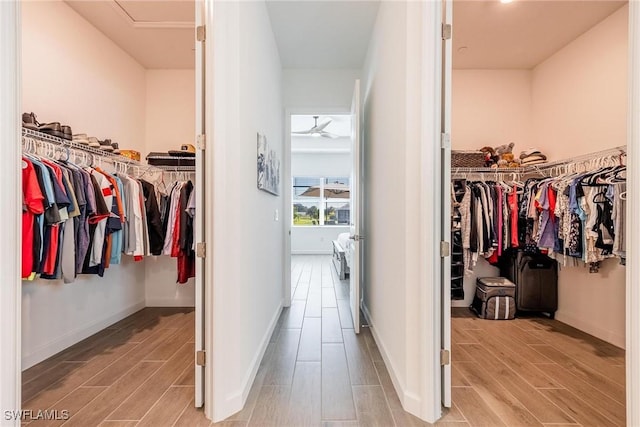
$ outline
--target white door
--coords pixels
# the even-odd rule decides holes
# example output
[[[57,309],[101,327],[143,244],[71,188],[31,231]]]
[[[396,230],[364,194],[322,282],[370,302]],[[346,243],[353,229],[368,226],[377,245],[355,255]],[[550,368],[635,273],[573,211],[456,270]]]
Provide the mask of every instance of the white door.
[[[452,48],[451,27],[444,27],[452,24],[452,0],[443,0],[442,4],[443,10],[443,29],[442,54],[442,96],[441,129],[442,134],[441,145],[441,190],[442,240],[451,247],[451,146],[450,142],[451,128],[451,89],[452,67]],[[451,257],[444,253],[441,264],[442,279],[441,286],[442,304],[441,333],[441,359],[443,359],[441,366],[442,387],[441,394],[443,407],[451,407],[451,314]]]
[[[355,85],[351,110],[352,129],[351,138],[352,167],[351,180],[350,203],[350,262],[350,305],[354,326],[354,330],[357,335],[360,331],[361,270],[361,248],[363,237],[361,233],[362,224],[361,221],[362,208],[361,210],[362,196],[360,189],[361,183],[361,148],[360,121],[360,80],[356,80]]]
[[[194,241],[197,245],[196,250],[195,305],[195,355],[194,359],[195,379],[195,406],[201,408],[204,404],[204,354],[205,349],[204,332],[204,325],[205,311],[204,307],[205,277],[204,247],[200,244],[205,241],[205,176],[204,141],[199,135],[205,135],[204,105],[205,93],[205,56],[204,41],[198,41],[198,34],[196,34],[196,45],[195,54],[196,65],[195,70],[196,74],[195,81],[196,118],[195,122],[197,139],[195,188],[196,194],[196,213],[194,221]],[[196,21],[199,27],[204,20],[203,1],[196,1]]]

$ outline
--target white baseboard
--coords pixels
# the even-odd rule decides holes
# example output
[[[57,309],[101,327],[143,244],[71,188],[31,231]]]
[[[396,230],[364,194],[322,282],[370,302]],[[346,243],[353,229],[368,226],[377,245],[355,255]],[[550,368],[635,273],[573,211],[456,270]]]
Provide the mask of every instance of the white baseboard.
[[[239,411],[244,407],[261,363],[280,316],[283,308],[283,303],[281,301],[270,322],[269,326],[255,355],[251,364],[251,368],[247,373],[243,381],[241,389],[236,393],[230,396],[225,402],[225,406],[228,410],[226,411],[223,419],[228,417]]]
[[[452,300],[451,303],[451,307],[454,308],[468,308],[471,304],[472,303],[467,303],[463,300]]]
[[[378,348],[381,354],[390,376],[395,390],[405,411],[406,411],[417,417],[420,417],[421,407],[421,401],[420,397],[414,394],[406,391],[404,385],[398,377],[397,370],[389,357],[388,352],[384,343],[380,338],[378,334],[369,311],[365,304],[361,304],[361,308],[365,316],[367,323]]]
[[[195,303],[194,298],[181,299],[169,298],[151,298],[146,300],[146,307],[195,307]]]
[[[624,349],[626,344],[626,337],[624,331],[621,334],[614,331],[607,330],[602,328],[598,325],[578,318],[569,314],[564,313],[558,310],[555,314],[555,319],[568,325],[594,336],[614,345],[620,348]]]
[[[37,348],[29,354],[23,354],[22,359],[22,370],[25,370],[94,334],[138,311],[145,308],[145,302],[141,301],[112,315],[69,332]]]
[[[329,250],[292,250],[291,253],[293,255],[330,255],[333,253],[331,249],[327,249]]]

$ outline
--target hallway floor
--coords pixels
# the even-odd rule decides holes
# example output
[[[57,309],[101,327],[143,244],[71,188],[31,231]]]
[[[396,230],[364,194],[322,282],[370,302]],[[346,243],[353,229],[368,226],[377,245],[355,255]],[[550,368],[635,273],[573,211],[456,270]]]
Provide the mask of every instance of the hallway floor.
[[[456,427],[491,426],[622,426],[625,422],[625,380],[624,351],[554,320],[539,318],[521,318],[505,322],[481,320],[471,315],[468,309],[453,309],[452,332],[452,358],[453,406],[436,425]],[[357,337],[354,333],[349,306],[349,283],[339,280],[329,256],[293,256],[292,261],[292,306],[283,311],[269,344],[244,408],[217,426],[361,426],[407,427],[428,425],[403,410],[379,351],[367,327]],[[201,411],[193,407],[194,383],[193,367],[194,309],[168,308],[146,308],[23,372],[23,408],[29,410],[69,410],[69,421],[41,420],[22,423],[32,426],[130,427],[137,426],[212,426]]]

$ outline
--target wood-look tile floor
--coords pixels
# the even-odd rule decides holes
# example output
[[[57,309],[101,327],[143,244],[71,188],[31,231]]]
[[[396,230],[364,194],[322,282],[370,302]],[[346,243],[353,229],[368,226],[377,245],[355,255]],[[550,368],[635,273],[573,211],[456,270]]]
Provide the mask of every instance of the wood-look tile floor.
[[[537,318],[500,322],[479,320],[463,309],[454,311],[452,326],[453,406],[437,424],[447,426],[583,425],[588,426],[625,425],[624,351],[555,321]],[[428,426],[403,410],[379,351],[368,329],[363,327],[361,335],[354,335],[349,307],[349,286],[347,281],[340,281],[328,256],[294,256],[292,260],[292,305],[283,312],[272,336],[244,409],[217,426]],[[32,421],[29,426],[54,425],[92,427],[147,426],[212,426],[201,411],[193,407],[194,384],[193,367],[194,333],[193,309],[147,308],[125,319],[23,372],[23,410],[68,410],[71,417],[68,421]]]
[[[467,308],[457,308],[452,311],[452,407],[442,420],[476,426],[486,425],[493,426],[625,426],[625,354],[623,350],[559,322],[541,317],[527,317],[506,321],[479,320]]]

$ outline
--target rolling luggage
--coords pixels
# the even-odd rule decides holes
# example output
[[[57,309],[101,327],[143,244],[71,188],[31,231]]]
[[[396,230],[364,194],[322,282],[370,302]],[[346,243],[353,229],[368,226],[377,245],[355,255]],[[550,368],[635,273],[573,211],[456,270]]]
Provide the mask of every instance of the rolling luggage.
[[[558,306],[558,269],[556,261],[542,254],[526,254],[518,251],[515,256],[510,257],[509,261],[505,264],[501,274],[516,284],[516,306],[519,311],[548,313],[553,319]]]
[[[485,319],[500,320],[509,320],[514,318],[516,313],[515,292],[516,286],[510,281],[502,277],[490,277],[486,278],[477,278],[476,291],[472,304],[470,308],[480,317]]]

